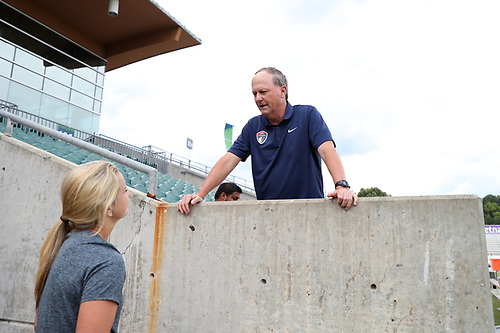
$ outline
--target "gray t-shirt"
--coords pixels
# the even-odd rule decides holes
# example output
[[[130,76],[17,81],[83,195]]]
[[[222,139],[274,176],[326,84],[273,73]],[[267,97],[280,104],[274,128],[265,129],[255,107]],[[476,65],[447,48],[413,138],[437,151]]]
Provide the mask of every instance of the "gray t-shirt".
[[[123,300],[122,292],[125,279],[125,266],[123,258],[117,249],[98,235],[91,231],[74,232],[70,233],[62,245],[51,268],[39,302],[36,333],[75,332],[80,304],[85,301],[104,300],[114,301],[119,305],[111,331],[116,333]]]

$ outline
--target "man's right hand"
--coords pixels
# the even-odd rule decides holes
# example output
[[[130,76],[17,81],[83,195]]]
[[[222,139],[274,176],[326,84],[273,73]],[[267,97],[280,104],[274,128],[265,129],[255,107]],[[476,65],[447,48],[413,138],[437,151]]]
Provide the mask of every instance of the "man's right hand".
[[[177,203],[177,209],[180,213],[188,215],[190,211],[189,205],[193,205],[203,201],[203,197],[202,197],[197,193],[195,194],[188,194],[184,195],[182,199],[178,202]]]

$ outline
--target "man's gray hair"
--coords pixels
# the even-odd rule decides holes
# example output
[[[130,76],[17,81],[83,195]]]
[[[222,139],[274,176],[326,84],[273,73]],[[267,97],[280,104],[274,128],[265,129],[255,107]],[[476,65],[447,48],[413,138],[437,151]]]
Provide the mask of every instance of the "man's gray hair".
[[[273,67],[264,67],[257,71],[255,74],[257,74],[264,71],[269,73],[273,75],[273,83],[279,87],[284,86],[287,88],[286,95],[285,97],[288,102],[288,85],[286,76],[279,70]]]

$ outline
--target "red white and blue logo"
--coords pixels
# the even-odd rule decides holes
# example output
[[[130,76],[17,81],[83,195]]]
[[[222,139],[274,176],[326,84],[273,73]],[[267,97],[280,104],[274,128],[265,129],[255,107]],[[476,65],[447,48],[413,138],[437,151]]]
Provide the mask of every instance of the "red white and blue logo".
[[[256,134],[256,138],[259,143],[261,145],[265,143],[268,137],[268,133],[264,131],[261,131]]]

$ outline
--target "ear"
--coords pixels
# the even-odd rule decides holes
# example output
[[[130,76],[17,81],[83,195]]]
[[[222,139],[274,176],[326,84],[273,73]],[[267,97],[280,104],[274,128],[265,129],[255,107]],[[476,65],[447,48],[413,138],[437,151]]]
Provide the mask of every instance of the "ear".
[[[222,201],[226,201],[227,197],[227,194],[224,192],[222,192],[219,197]]]
[[[108,217],[112,217],[113,214],[112,207],[109,207],[107,210],[106,216],[107,215]]]
[[[287,88],[286,86],[281,86],[280,90],[281,89],[282,98],[284,99],[286,98]]]

